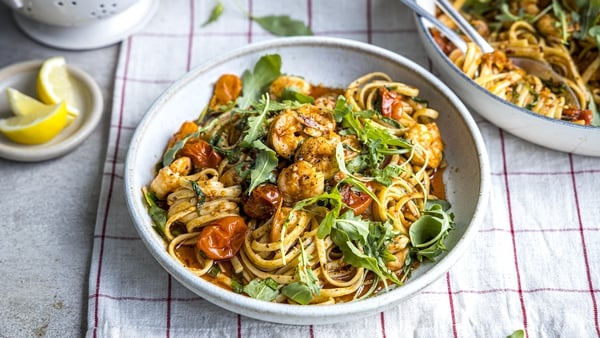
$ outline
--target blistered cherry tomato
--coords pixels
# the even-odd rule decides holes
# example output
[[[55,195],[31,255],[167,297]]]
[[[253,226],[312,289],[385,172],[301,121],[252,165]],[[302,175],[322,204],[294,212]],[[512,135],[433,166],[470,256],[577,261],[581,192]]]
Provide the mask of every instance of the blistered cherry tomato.
[[[342,197],[342,202],[346,204],[349,208],[353,210],[355,215],[359,215],[365,212],[371,204],[373,200],[366,192],[358,190],[349,184],[344,184],[340,190],[340,193]],[[372,189],[369,185],[369,189]]]
[[[179,153],[179,156],[185,156],[190,157],[195,168],[216,168],[222,159],[222,156],[215,151],[209,143],[201,139],[189,139]]]
[[[172,137],[169,141],[168,146],[168,148],[170,148],[177,142],[184,139],[187,136],[197,131],[199,129],[198,128],[197,124],[191,121],[185,121],[180,127],[180,128]]]
[[[380,87],[381,107],[381,112],[384,116],[389,117],[395,120],[399,121],[401,117],[403,112],[402,97],[398,93],[391,91],[384,87]]]
[[[244,241],[245,235],[247,230],[247,226],[243,218],[239,216],[227,216],[216,220],[203,228],[198,238],[197,247],[200,250],[209,258],[215,260],[223,260],[230,259],[235,256],[240,249]]]
[[[228,104],[229,102],[233,101],[240,95],[242,88],[242,83],[241,79],[237,76],[232,74],[223,74],[217,81],[214,88],[213,95],[209,104],[211,109],[216,110],[222,105]]]
[[[249,217],[257,219],[268,219],[274,214],[281,202],[282,198],[280,191],[276,185],[267,183],[260,185],[254,189],[247,200],[243,203],[243,210]]]

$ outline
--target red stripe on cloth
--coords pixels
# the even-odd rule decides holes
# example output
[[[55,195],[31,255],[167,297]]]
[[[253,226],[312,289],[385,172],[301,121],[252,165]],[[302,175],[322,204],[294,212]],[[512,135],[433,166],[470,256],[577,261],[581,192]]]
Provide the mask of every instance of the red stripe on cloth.
[[[314,332],[314,327],[315,326],[311,325],[309,327],[309,334],[310,338],[314,338],[315,337]]]
[[[98,297],[100,290],[104,249],[104,244],[106,233],[108,217],[113,190],[115,177],[117,160],[119,151],[119,146],[121,135],[121,127],[123,123],[124,105],[126,94],[127,77],[131,55],[131,49],[132,39],[130,36],[126,41],[125,48],[126,50],[125,55],[124,72],[123,77],[124,81],[121,90],[121,99],[119,107],[119,114],[118,123],[112,161],[110,181],[108,188],[108,195],[105,208],[103,215],[101,236],[100,237],[100,246],[98,260],[98,267],[96,281],[94,313],[94,326],[93,337],[97,336],[97,328],[99,321],[99,305],[100,297]]]
[[[380,320],[381,326],[382,338],[386,338],[386,331],[385,318],[385,314],[384,312],[380,312]]]
[[[581,210],[579,202],[578,192],[577,187],[577,181],[576,176],[574,173],[573,158],[572,154],[569,154],[569,161],[570,169],[572,174],[571,176],[573,187],[573,191],[576,208],[578,222],[580,231],[579,231],[581,239],[586,275],[589,287],[589,292],[592,300],[593,306],[593,311],[594,321],[596,328],[597,335],[600,336],[600,328],[598,320],[598,309],[591,274],[589,260],[586,243],[584,230],[583,229],[583,222],[581,216]]]
[[[240,314],[237,314],[237,337],[240,338],[242,337],[242,333],[241,316]]]
[[[499,130],[499,134],[501,143],[501,149],[502,163],[504,175],[504,182],[506,193],[509,220],[510,230],[513,248],[513,253],[517,283],[517,290],[523,317],[523,327],[526,333],[528,337],[527,330],[528,330],[527,323],[527,314],[523,296],[523,292],[521,282],[521,275],[520,273],[516,242],[514,223],[511,202],[510,189],[508,180],[508,176],[506,154],[506,147],[503,130]]]
[[[453,335],[454,338],[458,337],[456,321],[455,311],[453,299],[453,293],[451,284],[450,273],[448,272],[447,271],[446,276],[447,290],[449,301],[450,310]]]
[[[171,276],[167,273],[168,277],[167,293],[166,310],[166,337],[169,338],[170,336],[171,321],[171,317],[172,289],[172,280]]]
[[[307,26],[312,29],[312,2],[311,0],[307,0]]]
[[[366,6],[367,32],[367,41],[370,45],[372,42],[372,33],[371,8],[371,0],[367,0],[366,2]]]
[[[249,15],[248,22],[247,41],[249,43],[253,42],[252,41],[252,26],[253,22],[251,18],[251,17],[253,14],[253,4],[252,0],[248,0],[248,11]]]
[[[193,44],[195,20],[194,5],[194,0],[190,0],[189,5],[190,3],[190,18],[188,40],[187,60],[186,67],[186,71],[190,70],[192,66],[192,60]]]

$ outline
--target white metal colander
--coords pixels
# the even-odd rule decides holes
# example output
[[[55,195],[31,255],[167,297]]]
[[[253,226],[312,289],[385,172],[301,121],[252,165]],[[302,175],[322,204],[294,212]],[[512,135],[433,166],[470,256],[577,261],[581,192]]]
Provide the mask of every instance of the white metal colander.
[[[66,49],[89,49],[101,47],[115,43],[132,34],[148,22],[157,10],[159,0],[66,0],[2,0],[12,8],[17,25],[28,35],[38,41],[51,46]]]

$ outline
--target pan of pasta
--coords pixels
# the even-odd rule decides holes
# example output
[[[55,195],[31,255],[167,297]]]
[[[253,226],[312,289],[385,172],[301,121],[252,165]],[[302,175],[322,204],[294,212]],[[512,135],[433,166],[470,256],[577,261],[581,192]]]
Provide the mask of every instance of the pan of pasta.
[[[441,276],[457,260],[473,238],[486,203],[489,173],[485,148],[476,125],[458,98],[440,81],[413,62],[389,51],[363,43],[331,38],[300,37],[275,40],[252,45],[193,70],[167,90],[152,106],[136,130],[127,158],[125,182],[128,205],[136,229],[157,261],[182,284],[214,304],[243,315],[274,322],[300,324],[333,323],[371,314],[398,304]]]
[[[591,156],[600,156],[600,44],[600,3],[596,1],[501,1],[459,0],[450,2],[461,14],[496,50],[491,53],[483,53],[477,45],[465,39],[468,47],[462,52],[441,33],[430,25],[426,20],[416,16],[419,35],[436,71],[455,91],[473,111],[511,134],[538,145],[560,151]],[[565,80],[557,82],[556,77],[530,73],[520,68],[517,58],[533,60],[546,66]],[[416,0],[419,4],[452,29],[460,32],[453,20],[437,7],[434,0]]]

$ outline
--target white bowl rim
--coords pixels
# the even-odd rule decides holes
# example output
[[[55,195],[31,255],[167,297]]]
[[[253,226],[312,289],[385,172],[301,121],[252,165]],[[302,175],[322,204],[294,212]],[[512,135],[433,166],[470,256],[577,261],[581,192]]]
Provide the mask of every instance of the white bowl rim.
[[[328,306],[304,306],[274,303],[258,300],[229,291],[205,281],[191,273],[180,264],[176,264],[161,244],[152,239],[158,236],[151,227],[141,221],[144,216],[145,206],[139,211],[131,198],[127,198],[127,205],[135,227],[146,246],[157,261],[177,280],[195,292],[191,285],[195,284],[202,293],[202,297],[228,310],[258,319],[281,323],[296,324],[295,319],[302,318],[311,324],[334,323],[374,313],[398,304],[402,300],[407,299],[442,276],[460,258],[476,235],[486,209],[490,187],[490,174],[487,151],[483,139],[475,122],[462,102],[444,83],[415,62],[405,57],[380,47],[357,41],[340,38],[310,36],[312,37],[290,37],[273,39],[251,44],[209,61],[193,69],[173,84],[154,101],[138,125],[131,139],[137,140],[149,123],[153,112],[170,96],[196,77],[214,66],[253,52],[266,51],[272,48],[303,45],[308,46],[316,45],[357,50],[369,54],[374,54],[397,63],[411,66],[411,70],[419,74],[436,86],[443,89],[448,98],[462,115],[465,124],[473,136],[473,142],[477,150],[481,176],[477,204],[473,215],[463,236],[459,239],[454,247],[425,274],[405,285],[385,294],[358,301]],[[133,189],[133,161],[136,155],[137,147],[136,143],[132,143],[127,154],[125,168],[125,194]],[[261,315],[276,315],[280,318],[290,317],[290,321],[263,319]],[[142,203],[139,197],[138,204]]]
[[[519,111],[533,117],[547,122],[559,124],[570,128],[579,129],[583,129],[587,131],[596,131],[600,134],[600,127],[584,125],[581,125],[558,119],[548,117],[531,111],[522,107],[518,106],[511,102],[502,99],[484,88],[475,82],[465,74],[453,63],[450,60],[441,50],[439,46],[435,42],[427,28],[429,25],[426,19],[421,17],[417,14],[413,13],[415,20],[420,23],[417,26],[427,38],[434,47],[434,50],[441,56],[445,63],[449,65],[452,70],[465,81],[471,84],[482,94],[502,104],[506,104]]]

